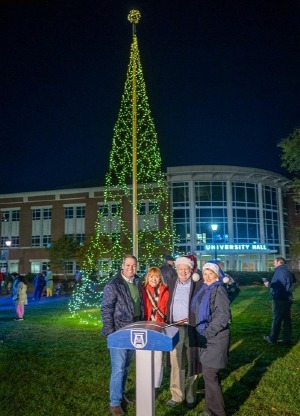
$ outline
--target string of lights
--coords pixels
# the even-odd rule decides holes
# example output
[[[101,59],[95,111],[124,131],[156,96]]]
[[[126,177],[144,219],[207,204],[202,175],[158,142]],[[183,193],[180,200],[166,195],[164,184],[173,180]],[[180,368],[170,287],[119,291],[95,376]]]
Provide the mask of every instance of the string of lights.
[[[131,182],[132,174],[132,87],[133,65],[135,61],[137,90],[137,172],[138,188],[137,192],[139,224],[138,237],[140,270],[144,270],[151,265],[159,265],[165,253],[172,251],[174,237],[171,225],[169,202],[169,194],[164,176],[162,172],[162,165],[156,130],[151,113],[141,64],[137,38],[135,33],[131,45],[130,58],[121,105],[113,131],[112,147],[109,159],[109,168],[105,178],[104,197],[103,205],[100,207],[94,235],[87,241],[82,268],[82,281],[73,295],[69,303],[69,310],[73,316],[78,316],[82,322],[90,322],[99,323],[99,314],[93,313],[95,309],[99,310],[103,288],[105,284],[116,272],[120,268],[122,257],[132,251],[133,238],[130,217],[133,207],[133,195]]]

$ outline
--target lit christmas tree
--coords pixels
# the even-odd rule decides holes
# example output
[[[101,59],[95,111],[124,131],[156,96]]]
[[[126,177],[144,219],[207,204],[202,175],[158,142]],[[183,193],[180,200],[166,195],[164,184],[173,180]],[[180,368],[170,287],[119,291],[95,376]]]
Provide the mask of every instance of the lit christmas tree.
[[[172,251],[173,243],[169,205],[169,195],[162,170],[161,158],[154,123],[152,118],[141,64],[135,27],[140,17],[139,11],[130,11],[128,18],[133,25],[133,40],[131,45],[130,58],[120,110],[113,132],[113,139],[109,162],[109,166],[104,189],[104,201],[99,210],[98,219],[95,226],[95,233],[85,245],[82,283],[70,301],[70,310],[73,315],[79,315],[83,321],[86,313],[91,317],[88,311],[92,308],[99,308],[103,287],[107,280],[116,273],[120,267],[123,256],[127,253],[132,253],[138,256],[140,268],[145,269],[151,265],[159,265],[164,255]]]

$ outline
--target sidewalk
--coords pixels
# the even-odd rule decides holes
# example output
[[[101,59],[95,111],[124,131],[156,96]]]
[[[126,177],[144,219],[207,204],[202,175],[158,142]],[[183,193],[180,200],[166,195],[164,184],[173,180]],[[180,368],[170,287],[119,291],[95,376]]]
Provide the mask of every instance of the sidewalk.
[[[33,299],[33,295],[29,293],[28,298],[28,305],[26,306],[33,305],[40,305],[45,304],[51,302],[56,302],[63,299],[70,298],[71,295],[65,295],[48,297],[48,298],[45,296],[41,297],[41,299],[37,301]],[[7,294],[9,295],[0,295],[0,311],[14,309],[14,307],[11,294]]]

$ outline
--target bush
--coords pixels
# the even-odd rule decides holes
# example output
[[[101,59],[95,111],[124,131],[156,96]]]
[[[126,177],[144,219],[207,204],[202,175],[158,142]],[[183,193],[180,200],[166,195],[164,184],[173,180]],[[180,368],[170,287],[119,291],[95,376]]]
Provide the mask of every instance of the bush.
[[[232,277],[235,281],[237,283],[241,286],[250,285],[259,285],[263,284],[262,281],[263,276],[265,278],[270,282],[271,279],[274,273],[275,272],[246,272],[229,270],[225,272]]]
[[[32,283],[36,275],[35,273],[27,273],[25,276],[25,277],[27,281],[27,282]]]

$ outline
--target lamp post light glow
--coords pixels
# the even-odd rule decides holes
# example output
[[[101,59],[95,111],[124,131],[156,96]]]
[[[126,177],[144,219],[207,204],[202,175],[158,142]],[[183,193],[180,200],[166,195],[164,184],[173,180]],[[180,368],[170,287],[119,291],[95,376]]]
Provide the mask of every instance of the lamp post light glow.
[[[12,242],[11,240],[7,240],[6,239],[5,244],[7,248],[7,257],[6,259],[7,263],[7,267],[6,272],[8,277],[9,273],[9,250],[11,246]]]
[[[215,232],[217,231],[218,227],[218,225],[216,224],[211,224],[212,234],[212,238],[214,245],[214,249],[215,247],[214,251],[215,255],[214,253],[214,260],[217,260],[217,248],[215,238]]]

